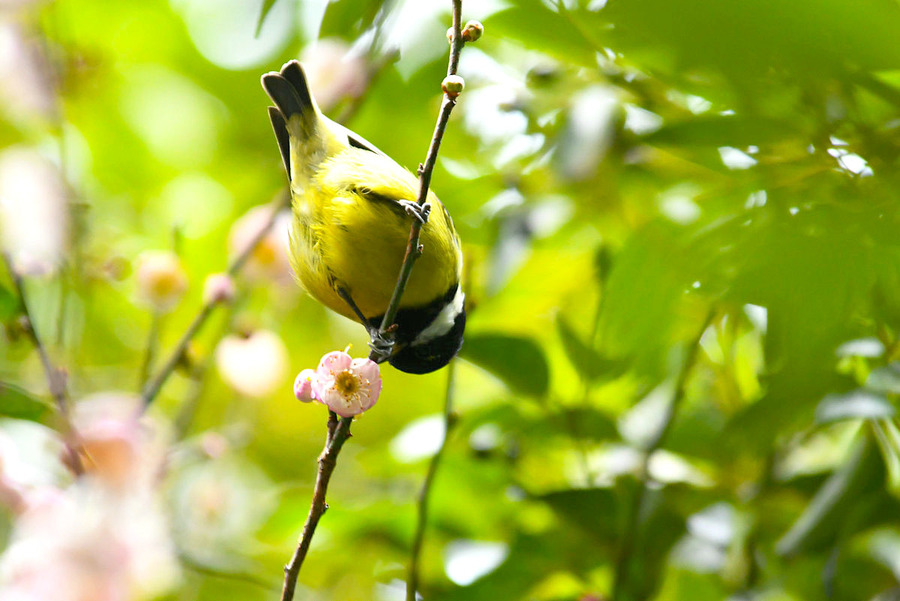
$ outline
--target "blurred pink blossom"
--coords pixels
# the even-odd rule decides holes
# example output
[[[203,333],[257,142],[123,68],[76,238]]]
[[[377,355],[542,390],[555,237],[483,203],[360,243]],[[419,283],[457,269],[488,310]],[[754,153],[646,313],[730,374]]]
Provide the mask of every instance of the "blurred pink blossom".
[[[223,380],[240,393],[250,397],[259,398],[267,396],[282,384],[288,364],[288,353],[283,341],[276,333],[268,330],[257,330],[246,336],[236,335],[225,336],[219,344],[215,353],[217,368]]]
[[[34,150],[14,146],[0,153],[0,245],[11,256],[15,270],[23,275],[43,275],[56,269],[63,260],[69,237],[69,219],[66,188],[57,167]]]
[[[43,495],[39,502],[32,503],[16,523],[10,543],[0,560],[0,590],[3,601],[20,600],[53,599],[61,601],[121,601],[152,598],[169,589],[178,578],[178,568],[166,521],[154,499],[140,495],[107,495],[86,484],[73,486],[57,495]]]
[[[145,417],[139,417],[140,399],[135,395],[126,393],[106,392],[85,397],[77,403],[74,409],[72,419],[83,454],[82,461],[88,476],[109,487],[121,490],[151,489],[157,485],[165,462],[166,442],[158,426]]]
[[[0,20],[0,112],[9,115],[15,120],[28,121],[52,119],[57,111],[56,93],[53,83],[52,70],[40,40],[37,36],[28,34],[23,28],[12,20]],[[29,0],[1,0],[0,9],[10,10],[19,5],[27,4]]]
[[[349,46],[341,40],[334,38],[329,38],[316,41],[305,48],[300,56],[311,88],[315,91],[316,100],[322,112],[327,112],[344,98],[360,96],[366,88],[368,76],[365,61],[358,53],[354,54]]]
[[[357,415],[369,409],[376,403],[381,391],[382,383],[378,365],[372,360],[365,358],[352,359],[349,354],[339,351],[334,351],[323,356],[317,369],[315,377],[312,381],[312,387],[315,398],[342,417],[349,417]]]
[[[127,601],[155,598],[171,589],[179,577],[179,569],[166,515],[162,509],[159,492],[165,447],[152,423],[138,416],[140,401],[136,396],[117,393],[105,393],[83,399],[73,408],[72,419],[83,454],[86,475],[62,489],[52,485],[20,485],[17,489],[24,504],[14,523],[9,545],[0,557],[0,597],[4,601],[46,599],[66,601]]]
[[[188,287],[188,279],[179,259],[172,251],[152,251],[142,252],[137,261],[137,280],[138,292],[140,299],[156,310],[163,312],[173,309],[182,298]]]

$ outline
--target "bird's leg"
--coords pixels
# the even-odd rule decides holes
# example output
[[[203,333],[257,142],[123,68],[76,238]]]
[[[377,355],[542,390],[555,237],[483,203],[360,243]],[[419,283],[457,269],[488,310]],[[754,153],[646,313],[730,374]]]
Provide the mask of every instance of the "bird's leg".
[[[392,327],[382,335],[379,327],[370,323],[358,307],[347,290],[341,286],[336,286],[335,289],[339,295],[348,305],[367,329],[370,337],[370,341],[369,345],[375,355],[375,359],[376,363],[381,363],[388,359],[392,354],[394,345]]]
[[[405,200],[397,200],[401,204],[408,214],[418,220],[422,225],[426,224],[432,207],[430,203],[426,202],[420,206],[417,202]]]
[[[338,294],[348,305],[366,328],[371,331],[372,327],[369,321],[362,313],[346,289],[341,286],[335,286],[335,289]]]

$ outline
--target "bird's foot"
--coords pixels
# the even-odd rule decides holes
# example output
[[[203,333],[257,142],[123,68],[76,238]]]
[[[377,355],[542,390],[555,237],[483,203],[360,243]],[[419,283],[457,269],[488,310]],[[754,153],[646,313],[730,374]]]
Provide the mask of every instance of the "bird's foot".
[[[398,201],[408,214],[418,220],[423,225],[427,223],[431,210],[431,204],[427,202],[420,206],[417,202],[403,200]]]
[[[393,352],[394,344],[392,333],[382,333],[380,330],[376,329],[370,332],[370,340],[369,345],[372,351],[371,356],[374,361],[379,364],[390,358]]]

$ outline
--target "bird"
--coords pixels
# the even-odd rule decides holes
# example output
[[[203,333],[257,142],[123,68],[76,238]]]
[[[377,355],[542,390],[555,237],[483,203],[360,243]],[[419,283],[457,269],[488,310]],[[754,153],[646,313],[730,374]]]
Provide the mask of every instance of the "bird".
[[[291,59],[279,71],[263,74],[261,84],[275,106],[269,106],[269,116],[289,181],[293,213],[289,243],[292,266],[301,286],[324,306],[367,327],[377,363],[385,360],[401,371],[414,374],[430,373],[446,365],[461,349],[466,320],[465,297],[461,284],[463,265],[461,242],[448,211],[431,190],[423,206],[417,203],[419,179],[364,138],[323,115],[315,100],[300,62]],[[407,247],[413,218],[423,222],[420,233],[421,253],[413,269],[388,336],[381,335],[380,326],[391,300]]]

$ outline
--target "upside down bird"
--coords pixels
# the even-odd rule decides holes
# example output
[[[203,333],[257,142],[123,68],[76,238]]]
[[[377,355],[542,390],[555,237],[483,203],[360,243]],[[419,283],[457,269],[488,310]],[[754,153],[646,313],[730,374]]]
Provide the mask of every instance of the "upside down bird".
[[[363,324],[377,343],[379,326],[391,300],[408,241],[411,219],[424,221],[420,236],[422,252],[410,277],[394,321],[393,346],[387,345],[386,355],[390,364],[404,372],[420,374],[435,371],[448,363],[460,350],[466,317],[461,287],[462,257],[459,238],[448,213],[435,194],[429,191],[425,207],[417,205],[418,178],[363,138],[324,116],[316,105],[300,63],[292,59],[279,71],[262,75],[262,85],[275,105],[268,111],[290,183],[293,211],[290,241],[292,266],[301,284],[310,295],[334,311]]]

